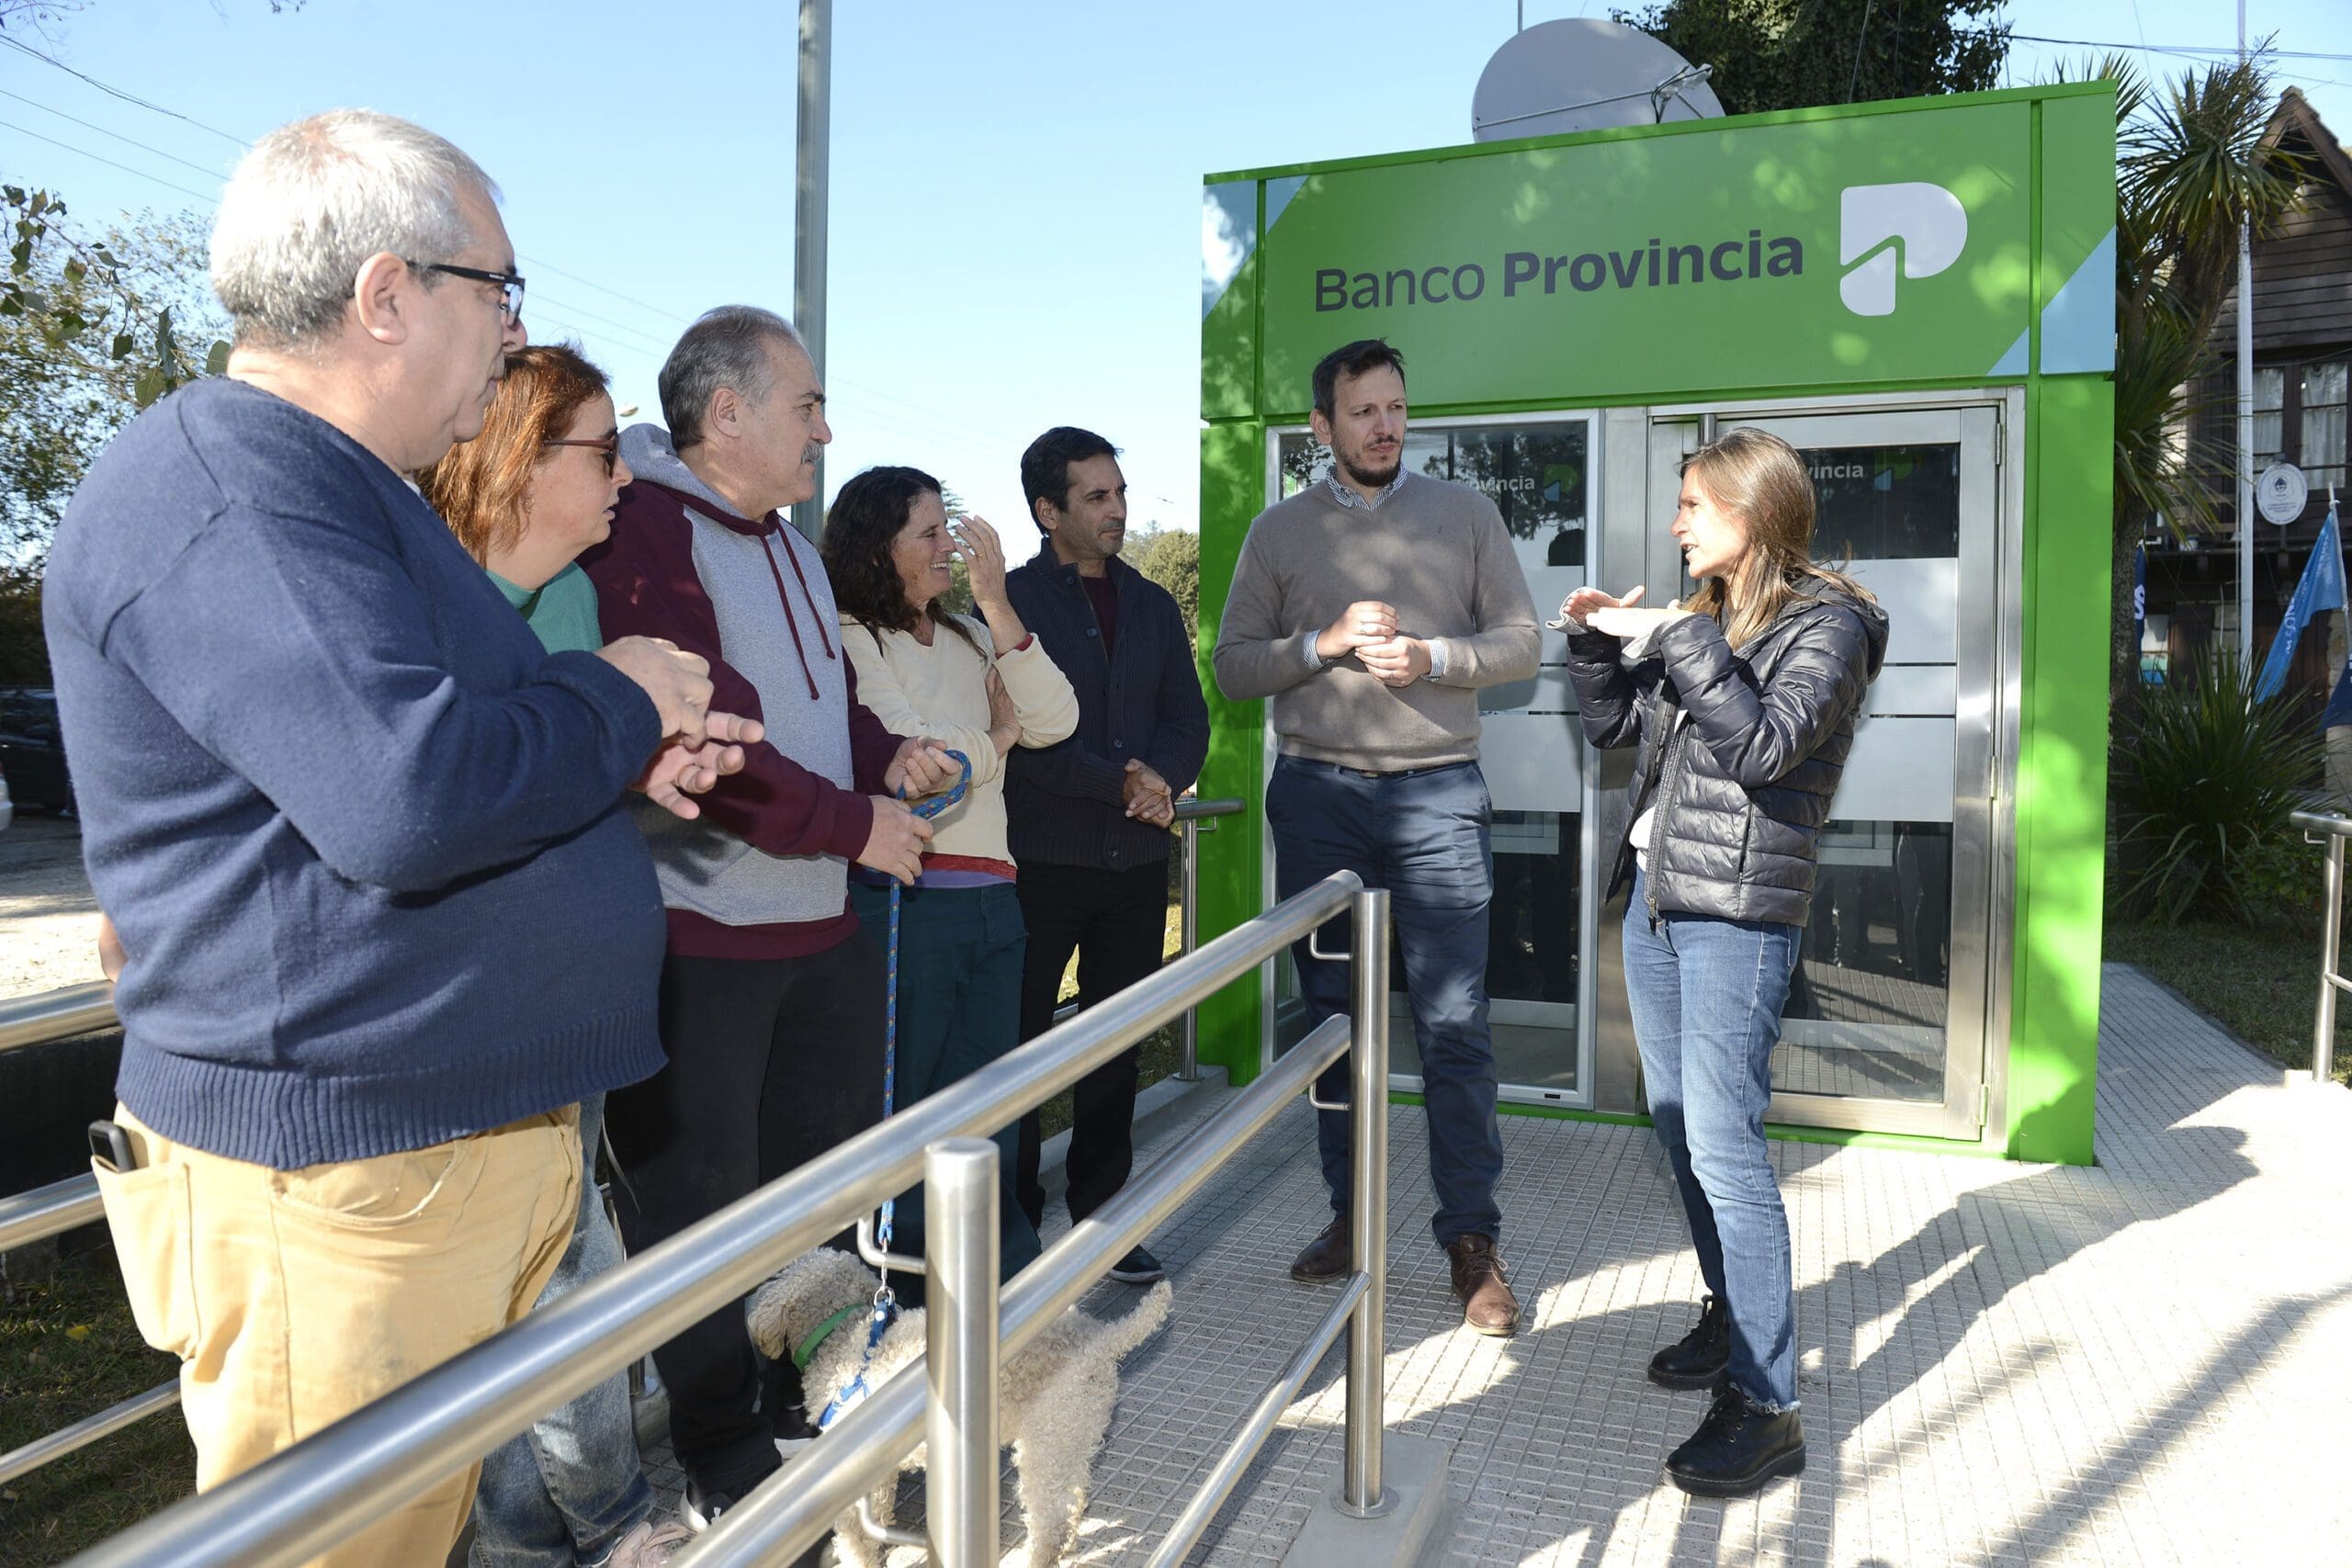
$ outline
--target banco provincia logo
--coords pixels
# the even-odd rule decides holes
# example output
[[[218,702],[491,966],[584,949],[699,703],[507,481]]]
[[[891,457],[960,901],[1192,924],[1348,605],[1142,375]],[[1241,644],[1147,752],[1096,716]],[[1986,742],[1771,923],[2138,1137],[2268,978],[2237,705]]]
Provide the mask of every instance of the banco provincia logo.
[[[1940,186],[1917,181],[1845,187],[1840,199],[1840,265],[1851,268],[1840,278],[1839,294],[1848,310],[1860,316],[1888,316],[1896,309],[1898,256],[1902,276],[1921,279],[1943,272],[1961,255],[1968,235],[1967,212],[1956,195]]]

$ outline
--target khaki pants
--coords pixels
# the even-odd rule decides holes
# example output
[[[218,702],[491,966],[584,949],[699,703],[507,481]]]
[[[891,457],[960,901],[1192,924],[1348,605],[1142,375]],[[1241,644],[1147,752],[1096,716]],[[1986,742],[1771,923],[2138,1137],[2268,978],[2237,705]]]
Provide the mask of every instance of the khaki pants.
[[[146,1341],[182,1359],[183,1412],[198,1454],[198,1489],[217,1485],[519,1319],[539,1294],[567,1246],[578,1205],[581,1162],[575,1106],[419,1150],[284,1172],[173,1144],[117,1106],[114,1118],[129,1135],[138,1164],[128,1173],[94,1162],[131,1310]],[[461,1532],[475,1492],[478,1463],[450,1476],[313,1561],[329,1568],[440,1568]]]

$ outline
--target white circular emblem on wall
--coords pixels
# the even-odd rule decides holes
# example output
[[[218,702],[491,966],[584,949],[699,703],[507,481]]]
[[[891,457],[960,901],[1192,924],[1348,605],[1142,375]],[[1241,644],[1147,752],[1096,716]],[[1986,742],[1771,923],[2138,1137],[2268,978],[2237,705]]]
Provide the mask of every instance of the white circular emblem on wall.
[[[2267,520],[2282,526],[2292,523],[2304,510],[2308,497],[2308,484],[2302,471],[2293,463],[2278,461],[2266,468],[2256,479],[2254,487],[2257,508]]]

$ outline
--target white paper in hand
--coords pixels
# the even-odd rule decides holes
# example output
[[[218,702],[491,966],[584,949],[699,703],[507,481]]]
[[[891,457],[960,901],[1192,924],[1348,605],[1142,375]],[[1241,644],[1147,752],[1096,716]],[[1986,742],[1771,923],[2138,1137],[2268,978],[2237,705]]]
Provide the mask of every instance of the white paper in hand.
[[[1585,620],[1591,628],[1625,640],[1634,639],[1653,632],[1688,613],[1678,608],[1634,607],[1600,608],[1589,614]]]

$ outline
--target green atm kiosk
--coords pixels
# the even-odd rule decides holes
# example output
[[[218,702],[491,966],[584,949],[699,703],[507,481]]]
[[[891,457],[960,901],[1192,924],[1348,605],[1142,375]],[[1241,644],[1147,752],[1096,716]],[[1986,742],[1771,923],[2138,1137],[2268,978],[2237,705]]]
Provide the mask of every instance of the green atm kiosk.
[[[1216,175],[1204,185],[1201,660],[1215,730],[1201,792],[1252,804],[1202,836],[1201,931],[1211,936],[1267,908],[1274,883],[1259,805],[1274,752],[1261,705],[1222,702],[1206,660],[1235,560],[1252,517],[1328,462],[1307,430],[1310,368],[1351,339],[1384,336],[1405,355],[1412,417],[1406,463],[1492,496],[1516,542],[1540,616],[1582,582],[1667,598],[1688,588],[1669,534],[1679,459],[1720,426],[1762,425],[1805,453],[1820,496],[1816,553],[1849,565],[1890,609],[1893,635],[1821,845],[1819,889],[1774,1066],[1773,1123],[1782,1133],[2082,1163],[2091,1160],[2104,842],[2114,294],[2114,94],[2099,83],[1664,125]],[[1489,994],[1506,1111],[1621,1118],[1644,1109],[1616,944],[1622,905],[1602,902],[1631,757],[1583,745],[1558,633],[1547,630],[1535,680],[1483,693],[1482,761],[1495,805]],[[1201,1054],[1246,1081],[1304,1031],[1287,958],[1203,1007]],[[1403,994],[1394,998],[1396,1093],[1419,1087]]]

